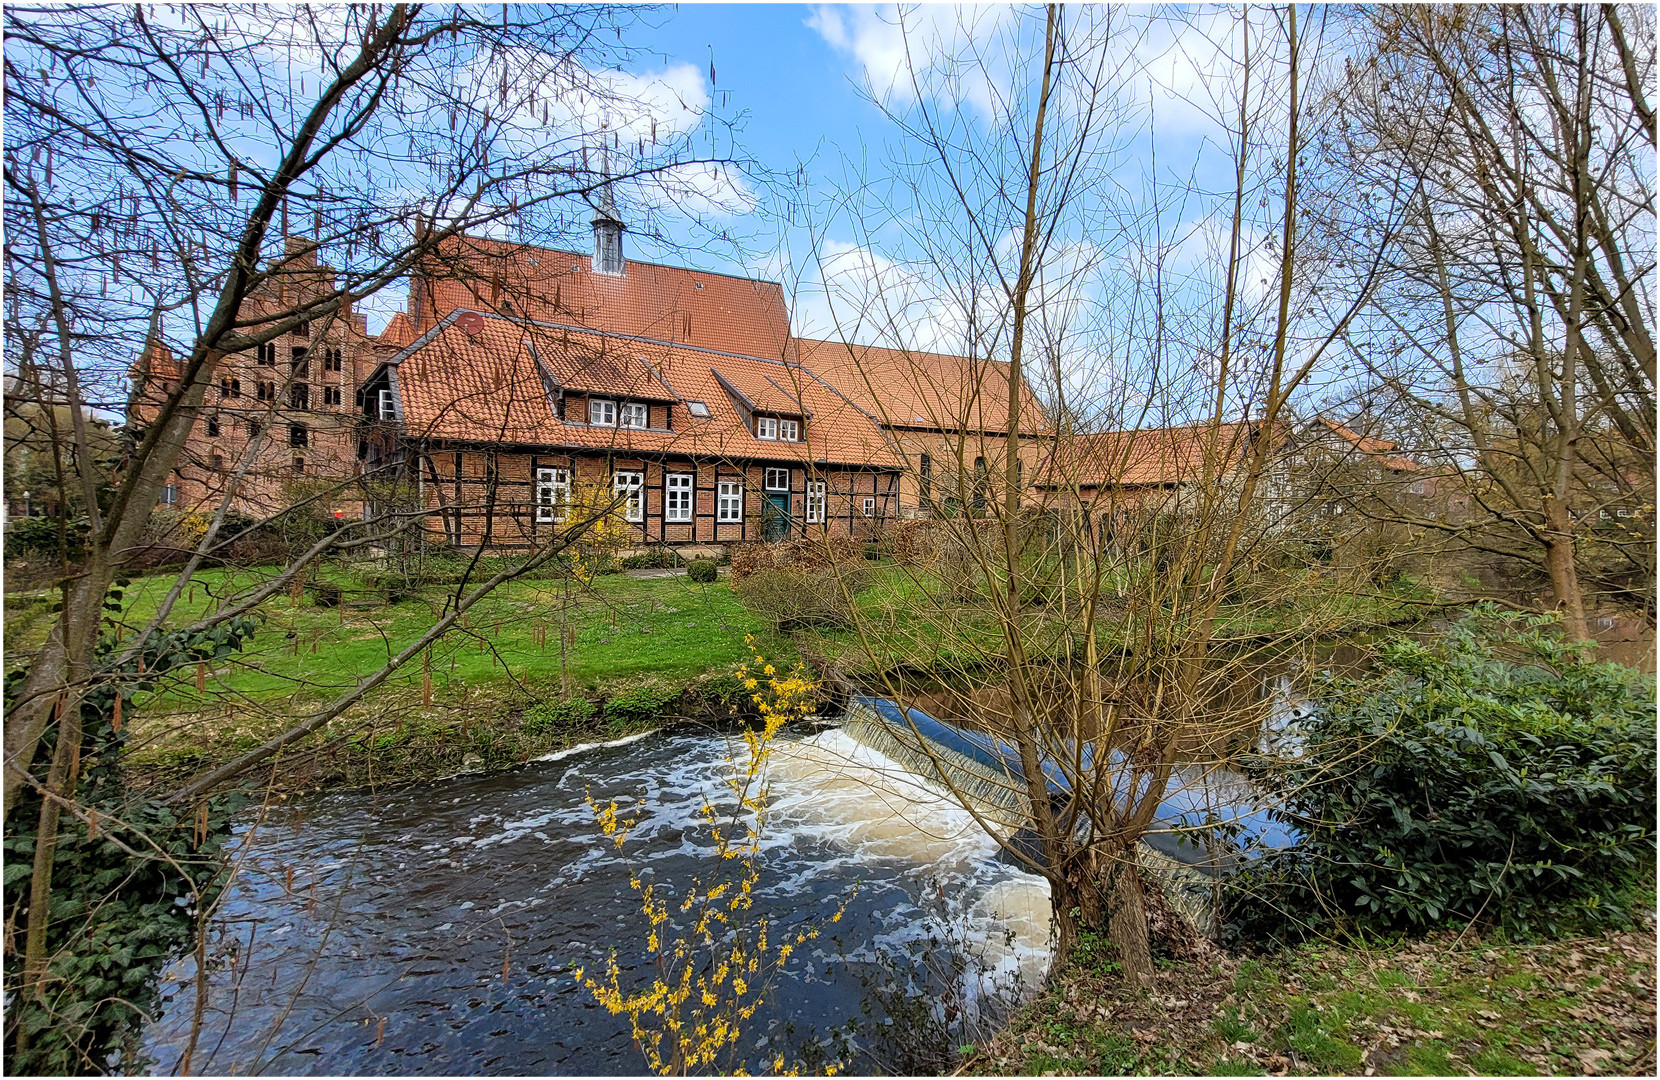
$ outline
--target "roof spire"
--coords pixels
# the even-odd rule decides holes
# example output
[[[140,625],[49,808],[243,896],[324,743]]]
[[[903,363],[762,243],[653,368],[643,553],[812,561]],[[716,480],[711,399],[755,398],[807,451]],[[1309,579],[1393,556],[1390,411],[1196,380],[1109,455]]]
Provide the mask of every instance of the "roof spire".
[[[592,264],[595,272],[622,276],[625,270],[622,248],[622,233],[626,227],[619,218],[612,191],[608,149],[602,148],[601,165],[602,184],[599,189],[599,199],[592,218],[595,240]]]

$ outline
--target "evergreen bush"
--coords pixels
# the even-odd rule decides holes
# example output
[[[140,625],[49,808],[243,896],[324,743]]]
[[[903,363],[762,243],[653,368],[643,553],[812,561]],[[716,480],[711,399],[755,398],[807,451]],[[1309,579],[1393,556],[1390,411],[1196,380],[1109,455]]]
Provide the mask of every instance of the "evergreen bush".
[[[688,567],[687,574],[691,581],[704,584],[713,583],[718,579],[718,565],[714,559],[701,558],[692,560]]]
[[[1225,899],[1234,926],[1247,936],[1288,937],[1335,925],[1384,932],[1425,928],[1446,920],[1487,922],[1524,935],[1625,921],[1630,913],[1619,898],[1653,865],[1656,806],[1656,704],[1653,680],[1616,664],[1591,662],[1581,647],[1563,641],[1554,616],[1522,615],[1484,604],[1432,644],[1400,639],[1383,647],[1378,672],[1368,678],[1328,678],[1317,692],[1318,713],[1304,721],[1303,753],[1261,777],[1284,799],[1278,815],[1304,832],[1296,847],[1265,856],[1230,881]]]

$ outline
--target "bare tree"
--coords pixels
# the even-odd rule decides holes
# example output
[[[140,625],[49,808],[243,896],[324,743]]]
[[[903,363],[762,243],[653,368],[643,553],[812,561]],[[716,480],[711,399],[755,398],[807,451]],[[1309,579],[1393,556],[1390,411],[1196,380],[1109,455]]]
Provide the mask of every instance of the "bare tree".
[[[853,220],[918,223],[903,235],[918,254],[898,278],[836,316],[851,355],[863,358],[873,400],[914,472],[924,470],[911,404],[938,361],[927,351],[956,345],[977,414],[938,424],[933,510],[894,607],[855,612],[856,662],[896,700],[949,710],[1007,745],[1010,759],[989,770],[966,766],[901,724],[888,747],[949,788],[1004,847],[1049,881],[1062,958],[1085,928],[1104,927],[1133,981],[1152,975],[1142,839],[1172,792],[1205,789],[1206,777],[1259,735],[1266,706],[1252,683],[1338,628],[1341,583],[1298,609],[1284,606],[1285,577],[1271,572],[1283,518],[1280,450],[1292,395],[1311,382],[1376,283],[1377,259],[1343,264],[1303,237],[1302,156],[1332,114],[1325,96],[1305,92],[1312,72],[1325,73],[1324,19],[1317,19],[1311,49],[1294,10],[1192,17],[1185,40],[1211,47],[1193,104],[1225,134],[1230,188],[1217,198],[1197,175],[1151,171],[1137,187],[1122,179],[1158,124],[1142,103],[1137,59],[1162,22],[1112,11],[1075,14],[1053,7],[1013,12],[994,31],[946,48],[906,22],[914,78],[906,93],[879,100],[902,137],[894,174],[861,189],[876,196]],[[1354,212],[1341,189],[1315,190],[1326,220]],[[945,694],[904,673],[922,654]],[[917,280],[941,290],[931,307],[913,301]],[[853,337],[890,345],[880,357]],[[1030,397],[1034,385],[1052,396],[1042,408]],[[942,322],[958,336],[935,345]]]
[[[24,955],[17,986],[32,993],[44,978],[54,845],[61,813],[78,814],[82,701],[132,677],[155,633],[201,634],[229,625],[290,584],[322,553],[387,544],[426,510],[373,502],[374,475],[336,474],[332,485],[370,501],[365,518],[335,522],[276,574],[251,583],[191,626],[177,627],[171,612],[199,566],[223,557],[250,526],[225,529],[282,408],[308,404],[288,398],[299,364],[263,407],[222,495],[204,507],[211,519],[150,624],[103,654],[106,598],[146,536],[157,501],[189,459],[191,434],[210,419],[209,403],[234,395],[229,365],[296,332],[332,335],[456,236],[497,230],[546,245],[587,227],[586,209],[613,180],[667,203],[688,187],[687,168],[726,169],[730,154],[693,150],[694,134],[682,123],[658,132],[638,94],[609,71],[629,55],[622,32],[637,12],[601,6],[476,9],[404,5],[277,9],[242,6],[11,8],[6,13],[7,364],[45,371],[64,408],[54,452],[62,463],[56,503],[84,511],[85,545],[62,549],[50,582],[59,599],[51,630],[20,684],[8,687],[4,775],[8,817],[26,791],[41,797],[31,896],[20,912]],[[189,803],[341,715],[453,627],[498,584],[545,563],[594,522],[582,518],[549,535],[520,561],[466,578],[427,633],[271,740],[173,791],[173,803]],[[122,381],[141,366],[129,439],[111,485],[88,416],[122,408]],[[14,972],[8,931],[8,994]]]
[[[1361,356],[1387,387],[1448,436],[1430,451],[1472,507],[1454,519],[1416,515],[1413,522],[1454,542],[1531,564],[1547,575],[1571,636],[1588,639],[1587,547],[1611,548],[1642,578],[1652,560],[1652,528],[1615,537],[1601,519],[1651,519],[1654,500],[1654,125],[1645,90],[1655,72],[1653,12],[1645,8],[1604,5],[1373,10],[1359,16],[1359,56],[1343,89],[1345,124],[1324,147],[1343,175],[1363,189],[1406,168],[1418,181],[1410,192],[1376,192],[1384,206],[1408,195],[1406,228],[1367,324]]]

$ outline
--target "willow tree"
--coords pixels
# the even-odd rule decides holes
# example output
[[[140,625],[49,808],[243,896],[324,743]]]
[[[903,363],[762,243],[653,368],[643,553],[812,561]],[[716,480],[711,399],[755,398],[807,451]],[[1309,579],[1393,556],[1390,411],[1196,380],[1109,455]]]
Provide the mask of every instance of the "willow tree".
[[[847,214],[866,250],[905,251],[890,267],[869,258],[862,288],[849,288],[845,255],[818,268],[840,335],[868,378],[868,404],[927,487],[890,602],[852,603],[856,649],[825,648],[901,703],[944,708],[1012,747],[1015,769],[954,771],[913,730],[904,756],[940,781],[1013,857],[1047,878],[1062,959],[1087,927],[1104,928],[1133,981],[1152,977],[1141,842],[1165,801],[1255,743],[1266,709],[1258,690],[1265,665],[1290,663],[1336,626],[1345,582],[1325,582],[1326,603],[1286,604],[1299,579],[1274,564],[1287,518],[1282,435],[1294,395],[1314,381],[1375,282],[1376,262],[1338,263],[1300,232],[1310,208],[1300,171],[1308,144],[1331,116],[1323,19],[1309,41],[1294,8],[1178,18],[1050,7],[964,17],[948,29],[900,15],[911,79],[875,99],[897,132],[891,170],[865,179]],[[928,403],[936,352],[960,355],[968,412],[937,389],[932,421],[942,446],[923,463],[913,399]],[[1174,102],[1203,121],[1221,153],[1200,153],[1165,171],[1160,113]],[[1320,220],[1335,223],[1356,211],[1341,184],[1313,191]],[[1163,87],[1157,109],[1145,103],[1173,56],[1193,77],[1180,93]]]

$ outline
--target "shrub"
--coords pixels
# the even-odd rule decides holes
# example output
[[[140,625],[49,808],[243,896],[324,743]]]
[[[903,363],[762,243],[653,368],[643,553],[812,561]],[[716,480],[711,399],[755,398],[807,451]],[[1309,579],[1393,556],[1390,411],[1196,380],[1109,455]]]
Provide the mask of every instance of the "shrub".
[[[1447,919],[1490,921],[1524,934],[1625,919],[1619,896],[1653,859],[1656,812],[1654,682],[1617,665],[1594,663],[1562,641],[1553,616],[1524,616],[1483,605],[1431,645],[1401,639],[1383,647],[1379,673],[1367,679],[1330,679],[1320,688],[1318,715],[1305,721],[1305,751],[1271,778],[1287,807],[1276,814],[1305,832],[1299,845],[1260,860],[1230,883],[1227,902],[1239,931],[1255,936],[1285,936],[1335,924],[1384,931],[1418,928]]]
[[[715,582],[718,577],[718,564],[712,559],[701,558],[692,560],[688,567],[687,574],[691,581],[706,584]]]
[[[56,518],[36,517],[20,517],[12,520],[5,531],[4,554],[7,559],[49,560],[57,557],[59,549],[59,523]],[[86,518],[76,518],[65,523],[64,536],[68,557],[72,561],[77,561],[85,554],[85,543],[91,529]]]
[[[562,729],[580,729],[591,727],[598,714],[598,710],[594,703],[586,698],[579,697],[560,701],[542,701],[526,710],[522,726],[523,732],[528,735],[538,736]]]
[[[318,607],[330,608],[337,607],[341,604],[343,597],[343,591],[340,585],[325,579],[320,579],[308,583],[305,587],[307,592],[311,594],[313,604]]]
[[[605,703],[605,716],[608,721],[627,723],[643,723],[656,718],[678,703],[681,691],[678,687],[660,686],[647,683],[637,686],[613,695]]]
[[[745,606],[783,631],[812,627],[834,628],[850,625],[854,617],[849,600],[870,583],[870,577],[860,563],[856,568],[812,570],[795,567],[782,567],[755,571],[740,581],[734,572],[734,587]]]
[[[614,560],[620,570],[671,568],[680,566],[680,557],[674,550],[664,547],[657,547],[646,551]]]

